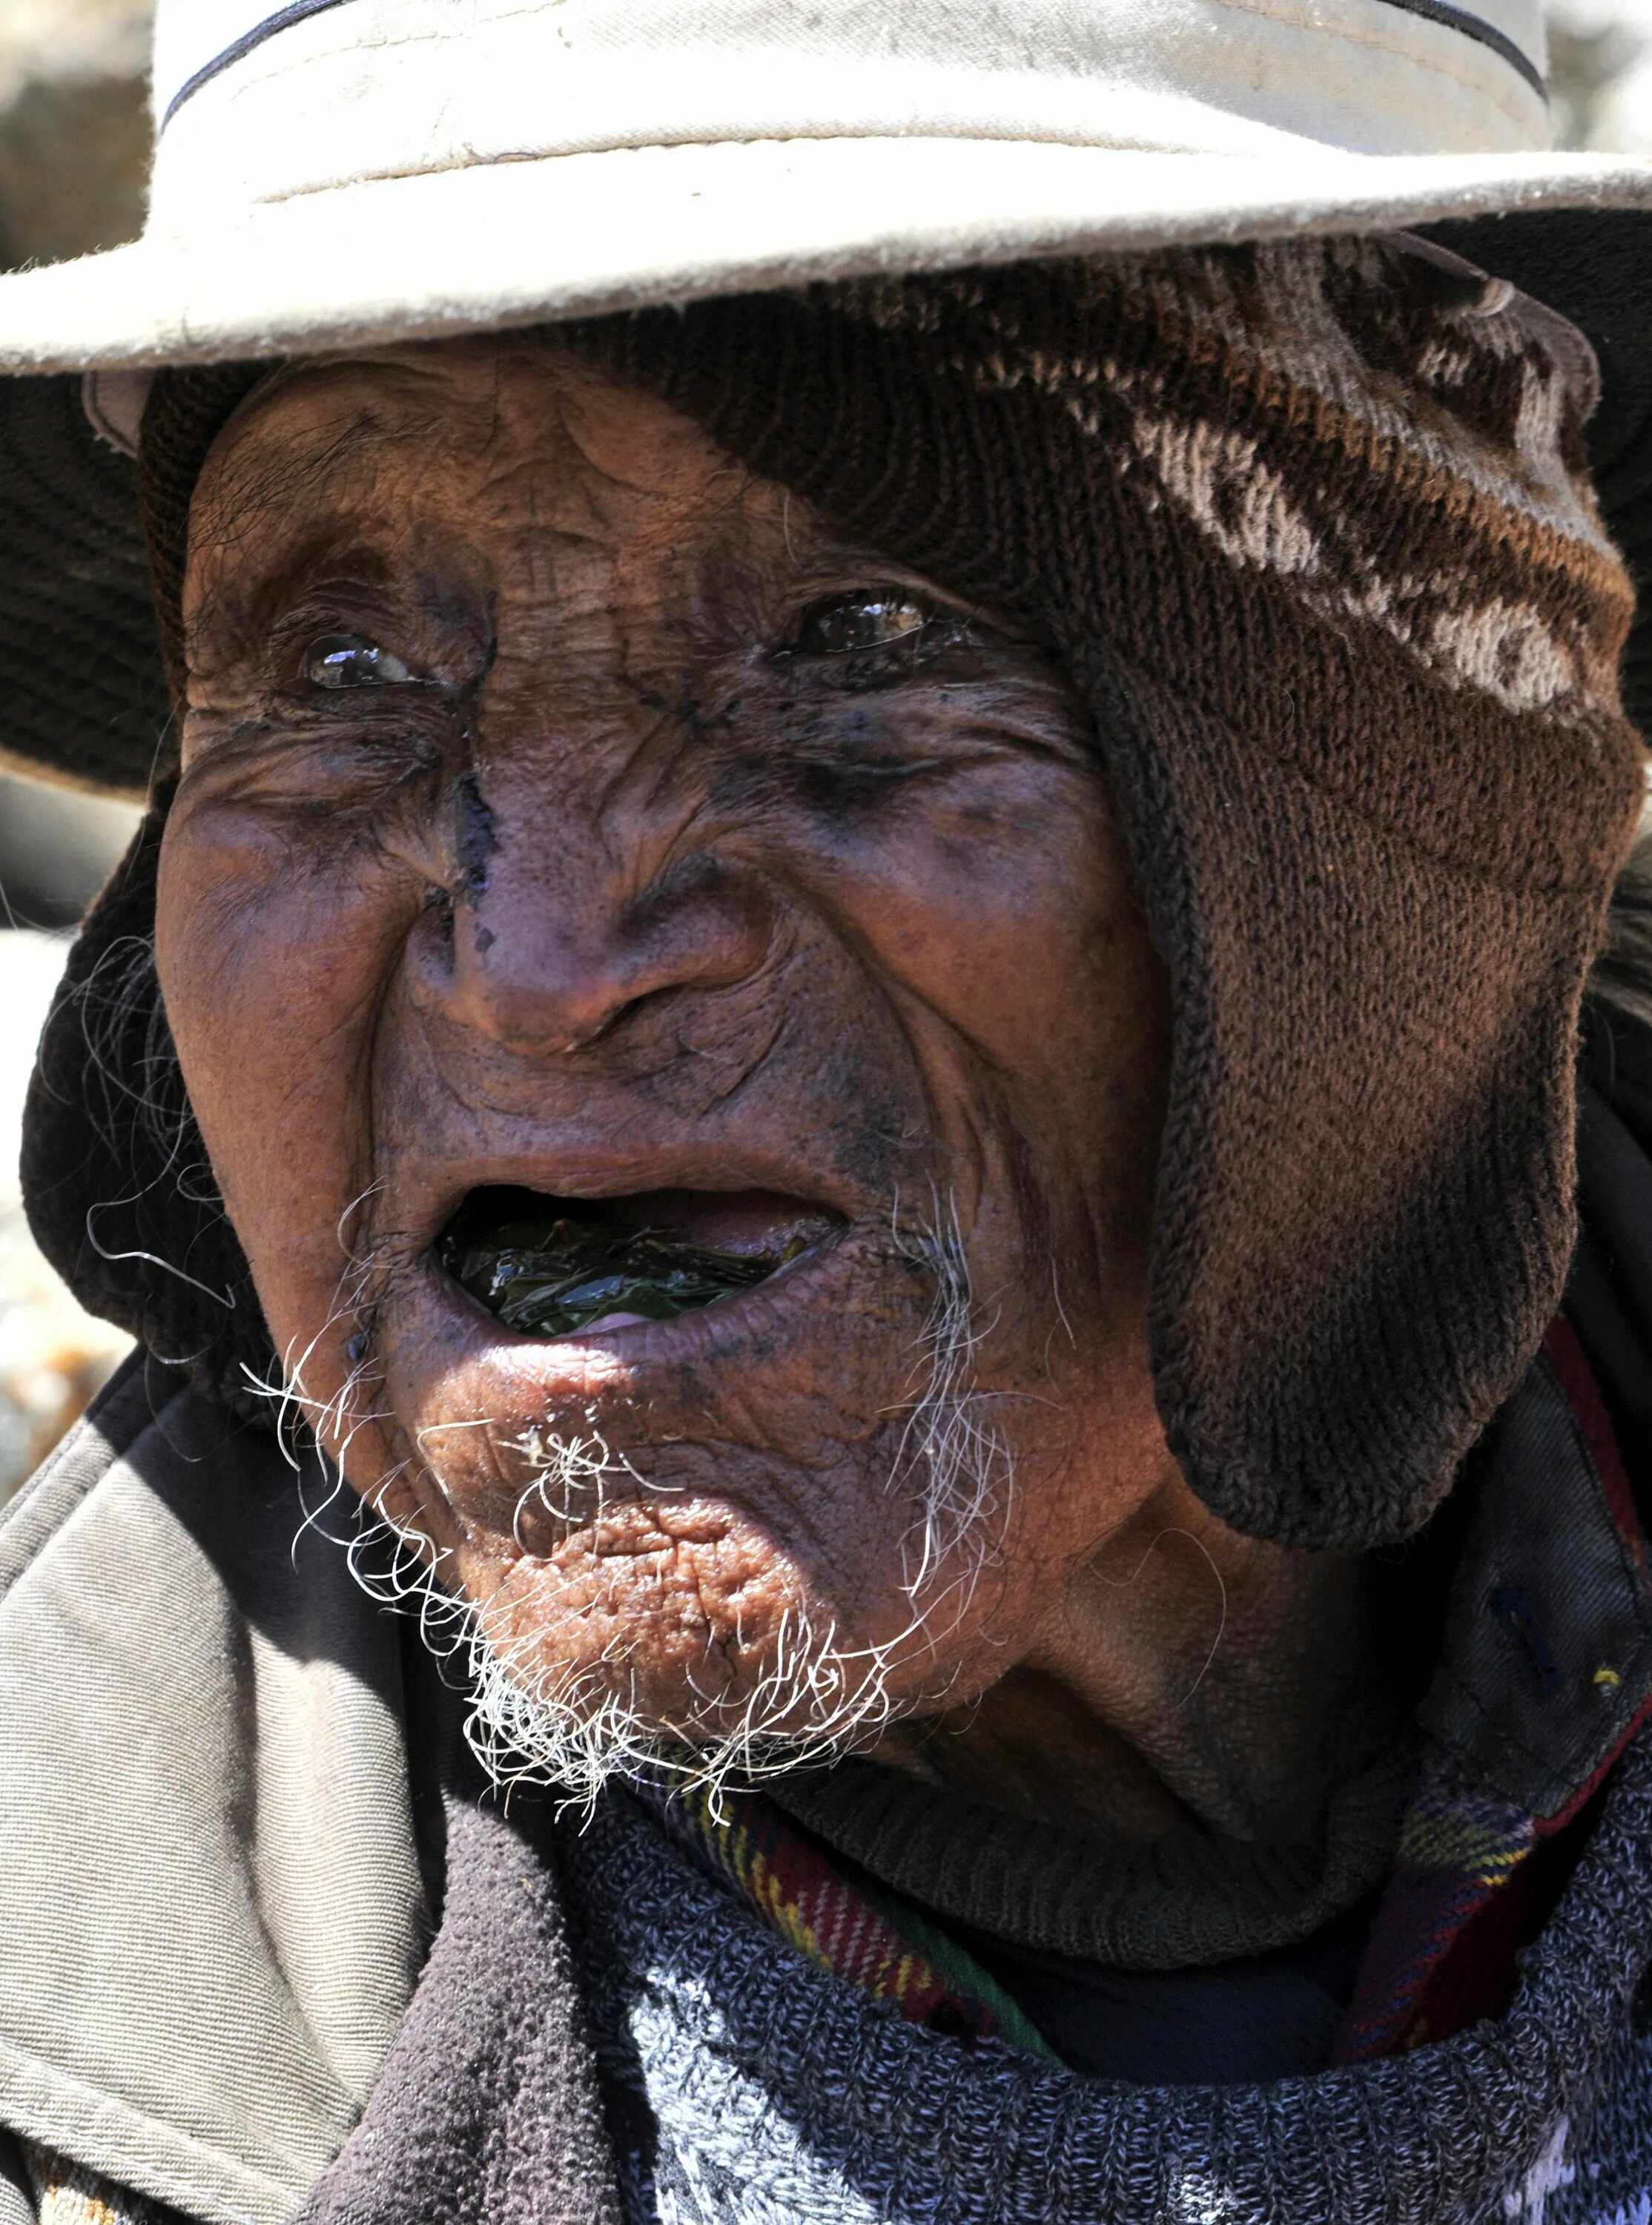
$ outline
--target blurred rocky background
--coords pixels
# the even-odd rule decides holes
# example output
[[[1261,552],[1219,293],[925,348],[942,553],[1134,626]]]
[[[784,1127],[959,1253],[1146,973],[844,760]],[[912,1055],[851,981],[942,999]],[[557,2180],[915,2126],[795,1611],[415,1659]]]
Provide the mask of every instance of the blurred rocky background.
[[[24,1478],[121,1355],[124,1340],[79,1312],[27,1239],[15,1176],[18,1118],[36,1036],[61,966],[68,930],[128,840],[136,815],[120,807],[0,777],[0,1501]],[[143,79],[150,13],[146,0],[0,0],[0,268],[60,259],[126,240],[141,228],[150,129]],[[1549,14],[1556,133],[1561,145],[1652,155],[1652,0],[1557,0]]]
[[[143,81],[151,9],[141,0],[0,0],[0,256],[11,264],[60,259],[130,238],[141,228],[150,129]]]
[[[63,963],[62,936],[25,929],[9,929],[0,940],[0,1136],[6,1156],[0,1166],[0,1504],[28,1475],[124,1353],[128,1341],[110,1327],[84,1314],[28,1239],[17,1191],[16,1164],[22,1102],[35,1040]]]
[[[44,1011],[60,973],[68,931],[128,841],[136,815],[127,808],[0,776],[0,1502],[28,1475],[121,1357],[127,1341],[81,1312],[27,1237],[15,1173],[22,1098]],[[143,0],[0,0],[0,268],[60,259],[129,239],[141,228],[150,131],[144,82],[150,10]]]
[[[1652,0],[1557,0],[1548,8],[1551,92],[1557,143],[1565,147],[1642,155],[1652,154]]]

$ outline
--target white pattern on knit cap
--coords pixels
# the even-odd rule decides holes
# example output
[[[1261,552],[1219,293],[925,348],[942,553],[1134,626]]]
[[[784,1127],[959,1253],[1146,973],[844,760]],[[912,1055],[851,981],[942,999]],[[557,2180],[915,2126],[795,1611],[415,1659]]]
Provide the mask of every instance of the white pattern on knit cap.
[[[1122,465],[1125,483],[1149,511],[1166,503],[1187,516],[1232,565],[1288,580],[1305,607],[1334,624],[1374,624],[1452,686],[1479,691],[1514,713],[1548,710],[1589,719],[1613,694],[1615,654],[1566,616],[1487,594],[1478,574],[1396,568],[1394,550],[1380,540],[1366,544],[1355,511],[1317,529],[1278,472],[1260,458],[1258,436],[1189,410],[1161,358],[1130,352],[1098,360],[1070,359],[1007,339],[977,367],[982,383],[1003,390],[1028,384],[1054,397],[1087,434],[1109,439],[1105,394],[1129,403],[1134,454]],[[1505,296],[1494,314],[1466,310],[1456,377],[1467,383],[1477,364],[1516,369],[1521,381],[1513,448],[1474,434],[1472,412],[1452,415],[1453,365],[1437,345],[1431,356],[1438,412],[1415,409],[1390,378],[1367,362],[1335,307],[1332,279],[1354,275],[1380,284],[1395,242],[1328,250],[1291,244],[1263,248],[1237,269],[1212,256],[1201,268],[1197,309],[1188,307],[1184,280],[1152,260],[1125,267],[1127,281],[1160,314],[1208,326],[1240,364],[1255,364],[1331,403],[1361,447],[1371,436],[1447,481],[1573,545],[1577,561],[1617,565],[1588,487],[1570,472],[1562,436],[1579,372],[1548,311],[1534,326],[1517,296]],[[899,321],[911,312],[901,289],[869,289],[863,311],[875,322]],[[1095,280],[1104,291],[1119,283],[1118,266]],[[955,282],[966,298],[975,282]]]
[[[1460,422],[1445,434],[1392,384],[1375,377],[1327,293],[1320,249],[1282,246],[1244,266],[1244,286],[1255,288],[1260,315],[1241,301],[1239,271],[1213,258],[1205,268],[1202,314],[1217,335],[1243,356],[1256,353],[1256,324],[1267,326],[1267,362],[1283,377],[1369,426],[1373,433],[1516,510],[1616,561],[1616,554],[1592,499],[1583,497],[1567,464],[1560,435],[1567,408],[1589,405],[1594,365],[1583,336],[1552,313],[1512,294],[1495,315],[1472,315],[1473,345],[1482,353],[1522,360],[1522,396],[1516,439],[1522,470],[1512,474],[1501,450],[1481,450]],[[1002,390],[1026,383],[1060,397],[1076,422],[1093,434],[1101,422],[1086,399],[1098,380],[1136,403],[1149,448],[1159,448],[1165,436],[1155,429],[1168,406],[1162,369],[1139,359],[1081,364],[1009,344],[979,367],[984,378]],[[1174,273],[1144,261],[1138,282],[1149,301],[1172,318],[1183,314]],[[1415,254],[1422,243],[1395,238],[1382,247],[1349,242],[1340,252],[1364,274],[1380,280],[1383,255],[1396,245]],[[1418,361],[1417,377],[1441,380],[1452,368],[1443,340]],[[899,323],[909,312],[899,293],[890,295],[889,314]],[[1468,342],[1462,340],[1459,375],[1470,365]],[[866,313],[879,322],[879,304],[873,299]]]
[[[1209,539],[1233,562],[1285,574],[1313,574],[1320,565],[1319,541],[1289,497],[1279,474],[1256,460],[1256,438],[1227,426],[1136,413],[1131,430],[1137,450],[1155,468],[1162,488],[1196,521]]]

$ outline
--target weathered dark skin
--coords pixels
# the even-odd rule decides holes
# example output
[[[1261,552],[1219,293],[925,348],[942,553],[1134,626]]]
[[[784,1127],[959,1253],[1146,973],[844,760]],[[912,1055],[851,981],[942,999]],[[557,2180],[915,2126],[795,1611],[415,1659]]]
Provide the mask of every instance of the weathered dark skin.
[[[323,1424],[353,1484],[427,1537],[440,1568],[538,1667],[595,1664],[617,1632],[644,1706],[684,1729],[725,1721],[768,1664],[786,1612],[864,1645],[902,1632],[911,1493],[889,1485],[934,1293],[890,1241],[949,1202],[964,1239],[980,1334],[974,1377],[1016,1478],[1001,1550],[969,1597],[947,1592],[899,1656],[896,1696],[959,1736],[885,1739],[889,1758],[961,1777],[1009,1806],[1151,1835],[1192,1810],[1250,1834],[1304,1829],[1337,1776],[1365,1758],[1388,1714],[1364,1569],[1241,1541],[1192,1498],[1168,1452],[1145,1356],[1145,1280],[1168,1011],[1086,720],[1051,654],[826,529],[801,502],[737,469],[681,416],[528,338],[404,349],[301,372],[255,397],[218,440],[193,510],[184,770],[162,856],[158,947],[166,1002],[195,1109],[273,1333],[317,1410],[367,1360],[352,1432]],[[469,1190],[489,1182],[569,1195],[767,1192],[841,1216],[842,1228],[769,1284],[678,1319],[547,1341],[510,1335],[440,1271],[430,1248]],[[522,1439],[591,1417],[636,1473],[562,1521],[529,1506]],[[896,590],[935,614],[919,637],[861,656],[821,649],[821,608]],[[329,690],[303,676],[315,642],[343,634],[377,645],[383,677]],[[343,1228],[352,1252],[384,1256],[361,1303],[339,1304]]]

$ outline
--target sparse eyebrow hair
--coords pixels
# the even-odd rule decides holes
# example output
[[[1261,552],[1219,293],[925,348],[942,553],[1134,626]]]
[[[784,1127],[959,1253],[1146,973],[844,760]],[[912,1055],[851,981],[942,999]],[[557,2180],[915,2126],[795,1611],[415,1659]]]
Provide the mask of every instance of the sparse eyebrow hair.
[[[191,510],[192,548],[200,485],[206,485],[209,498],[204,508],[207,517],[265,517],[273,510],[288,510],[326,476],[358,461],[374,449],[406,439],[425,437],[443,413],[433,409],[415,422],[388,425],[376,419],[358,399],[348,412],[311,428],[320,440],[305,439],[286,452],[261,442],[239,460],[225,460],[217,442],[207,458]],[[219,441],[230,432],[253,429],[237,411],[227,422]]]
[[[192,499],[185,574],[188,662],[208,630],[227,620],[236,631],[261,630],[263,614],[257,607],[276,595],[313,555],[294,545],[291,528],[312,518],[318,534],[329,534],[319,494],[328,482],[371,483],[373,453],[407,440],[426,439],[444,414],[438,401],[421,391],[418,409],[388,422],[360,392],[341,391],[337,409],[309,420],[288,441],[261,426],[258,416],[303,377],[336,376],[341,366],[330,363],[282,369],[252,391],[226,422],[218,441],[232,431],[245,439],[228,452],[215,442]],[[189,586],[199,580],[199,566],[225,557],[240,580],[220,575],[212,589],[189,608]],[[257,543],[265,536],[282,548],[280,561],[257,562]],[[359,539],[359,526],[341,515],[334,532]],[[394,375],[407,366],[373,365]],[[415,373],[408,383],[423,388]]]

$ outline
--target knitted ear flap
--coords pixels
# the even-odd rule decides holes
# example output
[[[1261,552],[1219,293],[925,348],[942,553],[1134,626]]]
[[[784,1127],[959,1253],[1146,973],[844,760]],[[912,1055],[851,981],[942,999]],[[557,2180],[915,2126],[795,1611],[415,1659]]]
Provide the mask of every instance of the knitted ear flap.
[[[130,1331],[154,1358],[250,1418],[265,1419],[271,1409],[252,1385],[275,1381],[275,1360],[243,1252],[219,1201],[166,1021],[154,956],[155,903],[161,842],[175,777],[161,777],[130,848],[85,919],[47,1021],[25,1109],[21,1176],[35,1239],[86,1309]],[[139,483],[159,638],[175,704],[183,692],[181,596],[190,498],[210,446],[237,403],[267,372],[269,366],[239,364],[157,375],[145,413]]]
[[[194,1123],[163,1011],[154,954],[155,880],[161,840],[172,783],[159,790],[128,853],[85,920],[47,1021],[25,1109],[21,1176],[35,1239],[86,1309],[125,1328],[158,1360],[244,1415],[262,1418],[270,1410],[251,1386],[275,1381],[275,1359],[243,1253],[218,1200],[204,1144]]]
[[[1307,241],[753,296],[584,327],[573,343],[693,414],[724,447],[881,550],[1052,634],[1087,700],[1173,998],[1172,1070],[1153,1246],[1149,1329],[1156,1389],[1172,1447],[1195,1490],[1231,1526],[1297,1546],[1364,1548],[1415,1531],[1530,1360],[1559,1302],[1573,1242],[1573,1053],[1580,989],[1642,795],[1643,750],[1619,711],[1615,674],[1633,599],[1582,472],[1586,346],[1507,288],[1375,242]]]

